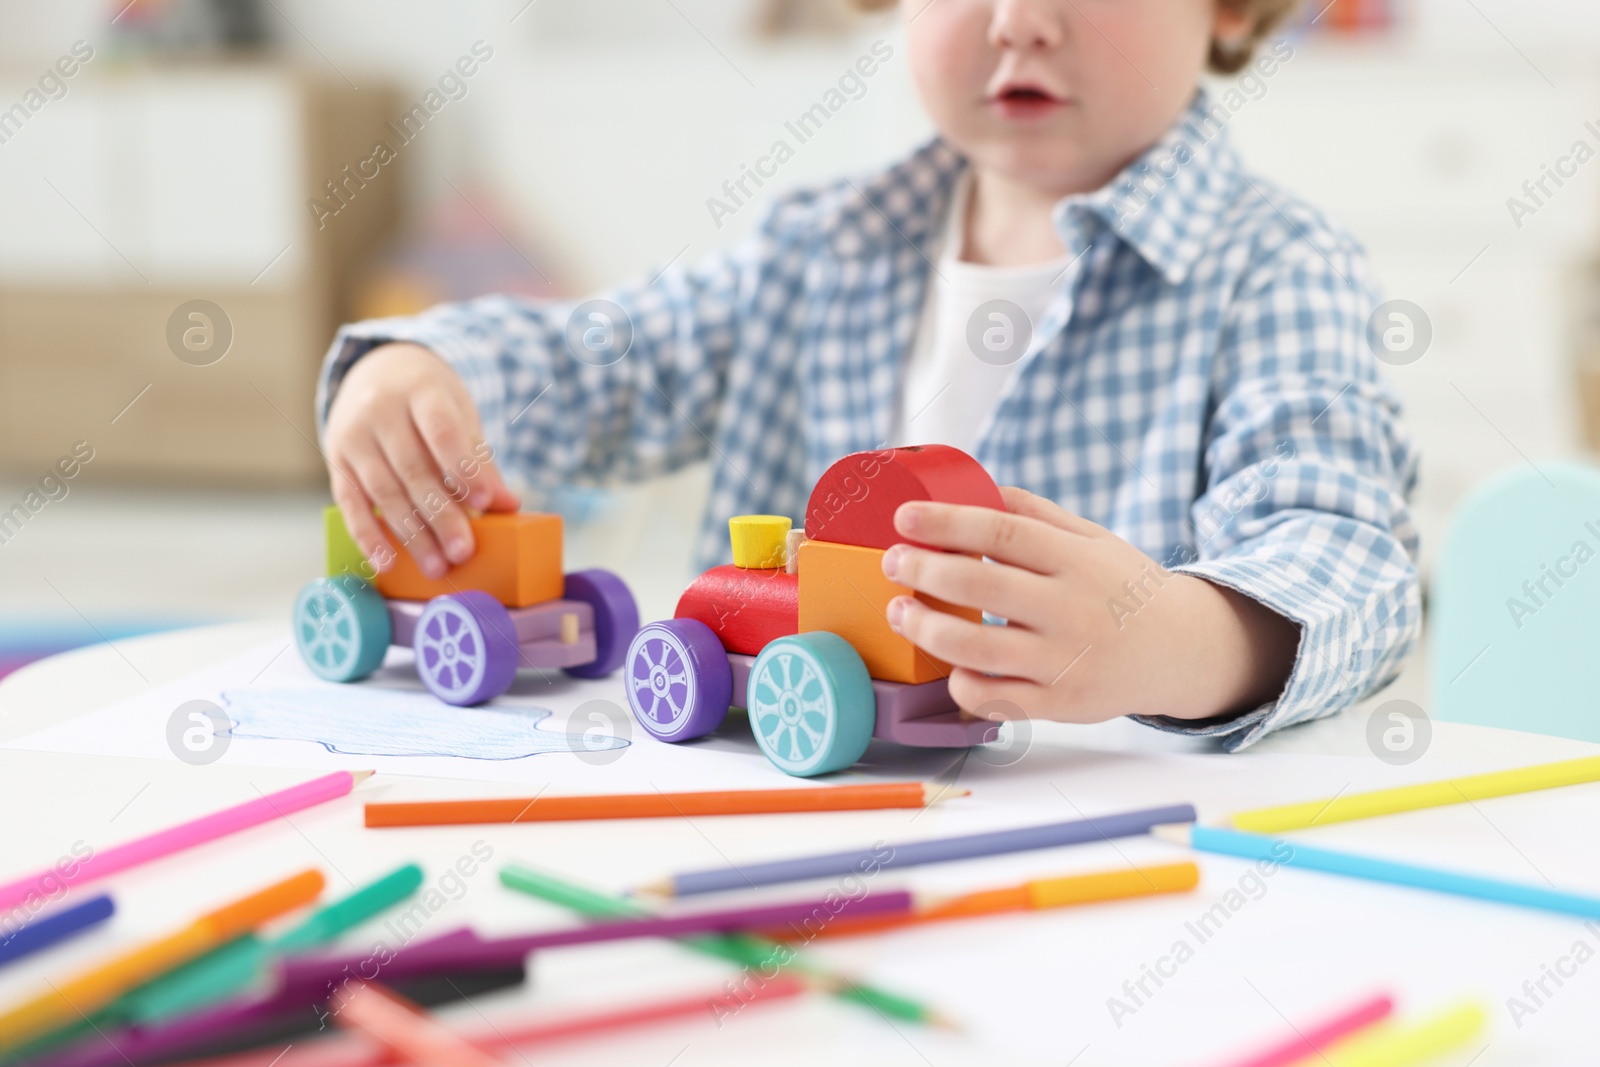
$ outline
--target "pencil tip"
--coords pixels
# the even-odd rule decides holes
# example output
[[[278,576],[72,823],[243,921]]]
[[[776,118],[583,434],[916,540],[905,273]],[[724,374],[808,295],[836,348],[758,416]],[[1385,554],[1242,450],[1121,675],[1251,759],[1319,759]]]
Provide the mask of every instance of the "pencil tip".
[[[1151,827],[1149,833],[1154,837],[1174,843],[1188,845],[1191,841],[1193,824],[1182,823],[1184,824],[1162,824]]]
[[[924,1017],[924,1022],[928,1025],[936,1028],[953,1032],[959,1032],[964,1028],[957,1020],[936,1011],[931,1011]]]
[[[360,771],[351,771],[352,787],[361,783],[375,774],[375,770],[364,770]]]
[[[675,896],[675,883],[671,878],[651,883],[634,888],[629,895],[635,896],[644,895],[670,898]]]

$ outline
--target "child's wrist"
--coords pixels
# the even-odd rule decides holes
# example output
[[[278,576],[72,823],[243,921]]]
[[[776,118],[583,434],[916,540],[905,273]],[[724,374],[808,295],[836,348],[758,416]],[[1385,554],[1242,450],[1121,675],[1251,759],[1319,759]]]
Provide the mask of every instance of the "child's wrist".
[[[1198,577],[1182,575],[1187,607],[1184,628],[1193,644],[1180,659],[1199,665],[1195,676],[1190,679],[1192,699],[1168,713],[1178,719],[1210,719],[1242,714],[1278,698],[1286,685],[1298,651],[1300,629],[1297,624],[1258,601],[1225,586]]]

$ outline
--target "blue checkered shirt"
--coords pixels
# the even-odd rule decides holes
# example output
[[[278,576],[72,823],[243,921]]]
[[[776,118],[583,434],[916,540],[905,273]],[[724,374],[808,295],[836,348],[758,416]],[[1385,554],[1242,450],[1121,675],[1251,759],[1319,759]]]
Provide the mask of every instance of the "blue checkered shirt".
[[[1202,95],[1170,132],[1102,190],[1061,200],[1053,221],[1072,261],[974,454],[999,483],[1020,485],[1108,528],[1172,569],[1234,588],[1300,624],[1301,637],[1293,673],[1278,700],[1241,715],[1213,721],[1144,720],[1161,729],[1220,737],[1228,750],[1243,748],[1273,729],[1336,712],[1392,680],[1416,641],[1421,616],[1415,527],[1407,506],[1417,460],[1365,335],[1378,295],[1361,247],[1321,213],[1245,171]],[[601,294],[624,311],[632,336],[621,359],[575,358],[567,324],[577,304],[495,296],[343,327],[330,350],[318,398],[320,415],[349,365],[376,344],[405,339],[429,347],[456,368],[479,407],[488,440],[506,469],[537,486],[647,478],[711,456],[715,477],[698,549],[702,566],[727,559],[726,518],[743,513],[802,515],[813,482],[841,455],[882,446],[894,428],[903,365],[910,353],[948,200],[965,161],[938,139],[880,175],[785,195],[740,246]]]

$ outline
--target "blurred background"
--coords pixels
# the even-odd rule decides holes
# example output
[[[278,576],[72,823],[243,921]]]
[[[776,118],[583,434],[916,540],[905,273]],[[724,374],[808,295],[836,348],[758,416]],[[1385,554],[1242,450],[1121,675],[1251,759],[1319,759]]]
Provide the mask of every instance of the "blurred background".
[[[487,291],[572,295],[737,241],[759,212],[748,206],[717,224],[705,205],[879,38],[896,54],[763,191],[876,169],[928,137],[904,61],[898,15],[854,16],[837,0],[110,0],[8,0],[0,9],[0,514],[21,503],[27,518],[0,527],[0,674],[47,651],[195,621],[287,617],[295,590],[321,567],[320,505],[328,498],[311,413],[316,368],[337,323]],[[1427,571],[1453,510],[1476,483],[1507,467],[1584,454],[1600,443],[1600,163],[1586,163],[1532,202],[1526,191],[1581,140],[1600,150],[1600,7],[1587,0],[1318,0],[1286,31],[1294,57],[1248,90],[1231,126],[1249,165],[1331,211],[1367,244],[1390,293],[1426,310],[1434,340],[1423,358],[1389,372],[1407,399],[1425,465],[1417,501]],[[574,523],[569,567],[604,563],[635,580],[646,618],[667,613],[688,575],[689,543],[706,491],[703,470],[660,483],[548,500]],[[40,484],[68,456],[76,474]],[[1402,687],[1428,706],[1416,670]]]

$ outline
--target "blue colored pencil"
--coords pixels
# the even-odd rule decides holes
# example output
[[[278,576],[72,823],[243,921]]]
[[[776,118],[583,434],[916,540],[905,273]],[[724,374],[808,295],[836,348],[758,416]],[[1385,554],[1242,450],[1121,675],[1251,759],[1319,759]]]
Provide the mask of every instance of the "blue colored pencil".
[[[1371,881],[1423,889],[1465,897],[1595,919],[1600,918],[1600,898],[1449,871],[1313,847],[1265,835],[1197,825],[1193,826],[1160,826],[1151,831],[1158,837],[1187,845],[1196,850],[1254,860],[1260,860]]]
[[[1094,842],[1149,833],[1153,826],[1170,823],[1192,822],[1196,817],[1192,805],[1177,805],[1069,821],[967,835],[808,856],[786,860],[681,873],[639,891],[662,896],[684,896],[850,874],[863,874],[891,867],[905,867]]]
[[[100,895],[82,903],[47,916],[22,927],[9,936],[0,936],[0,966],[30,955],[109,919],[114,912],[114,903],[108,895]]]

